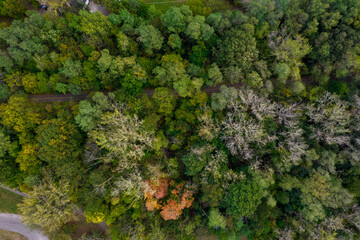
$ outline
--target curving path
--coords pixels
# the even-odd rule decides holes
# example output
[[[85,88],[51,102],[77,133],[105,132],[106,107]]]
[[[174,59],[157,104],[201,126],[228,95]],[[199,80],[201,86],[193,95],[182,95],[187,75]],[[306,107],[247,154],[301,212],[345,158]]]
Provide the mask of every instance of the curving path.
[[[43,235],[40,231],[36,230],[32,230],[25,226],[22,222],[22,216],[14,214],[0,213],[0,229],[7,231],[10,231],[18,233],[28,238],[28,240],[49,240],[47,236]]]

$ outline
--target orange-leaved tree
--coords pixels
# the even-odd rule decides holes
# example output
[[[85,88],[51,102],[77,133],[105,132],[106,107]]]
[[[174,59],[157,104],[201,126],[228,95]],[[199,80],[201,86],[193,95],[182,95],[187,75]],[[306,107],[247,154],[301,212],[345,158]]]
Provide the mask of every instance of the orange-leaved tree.
[[[164,179],[160,179],[155,181],[147,181],[147,186],[145,190],[144,196],[146,200],[146,206],[148,211],[152,211],[160,209],[162,210],[160,213],[164,220],[177,220],[182,213],[183,209],[190,207],[194,199],[191,191],[183,182],[179,183],[176,183],[172,180]],[[166,200],[160,200],[168,197]]]

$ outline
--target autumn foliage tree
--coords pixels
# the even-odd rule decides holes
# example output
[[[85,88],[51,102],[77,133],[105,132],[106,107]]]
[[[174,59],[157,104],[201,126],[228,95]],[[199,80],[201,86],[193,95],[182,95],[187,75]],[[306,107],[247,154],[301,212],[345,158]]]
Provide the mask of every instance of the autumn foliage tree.
[[[180,216],[185,208],[189,208],[194,200],[191,190],[182,182],[177,184],[173,180],[161,179],[156,182],[148,181],[144,196],[146,200],[146,206],[148,211],[161,210],[160,214],[164,220],[177,220]],[[166,200],[160,201],[164,198],[169,195],[169,196]]]

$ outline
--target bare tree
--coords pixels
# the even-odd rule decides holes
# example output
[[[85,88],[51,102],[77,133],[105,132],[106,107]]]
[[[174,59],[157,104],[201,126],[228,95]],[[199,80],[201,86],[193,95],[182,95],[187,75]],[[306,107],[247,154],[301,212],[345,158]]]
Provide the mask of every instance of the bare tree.
[[[350,122],[350,116],[349,105],[345,102],[339,99],[338,96],[331,94],[327,92],[320,98],[314,103],[309,105],[306,107],[308,119],[314,134],[313,138],[320,142],[320,141],[330,145],[335,144],[345,146],[350,146],[350,130],[349,126]]]

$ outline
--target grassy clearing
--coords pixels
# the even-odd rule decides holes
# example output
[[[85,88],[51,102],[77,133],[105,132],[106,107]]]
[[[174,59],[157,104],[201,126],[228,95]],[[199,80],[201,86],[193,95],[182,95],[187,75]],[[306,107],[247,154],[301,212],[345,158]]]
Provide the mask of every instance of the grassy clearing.
[[[16,204],[20,203],[22,201],[23,197],[16,194],[10,191],[0,188],[0,212],[5,213],[12,213],[16,214],[17,212],[17,208]]]
[[[0,239],[3,240],[27,240],[27,238],[20,234],[13,232],[8,231],[0,230]]]
[[[163,12],[164,12],[168,9],[173,6],[181,6],[181,5],[186,3],[186,0],[146,0],[144,1],[152,5],[156,6],[157,9]]]

